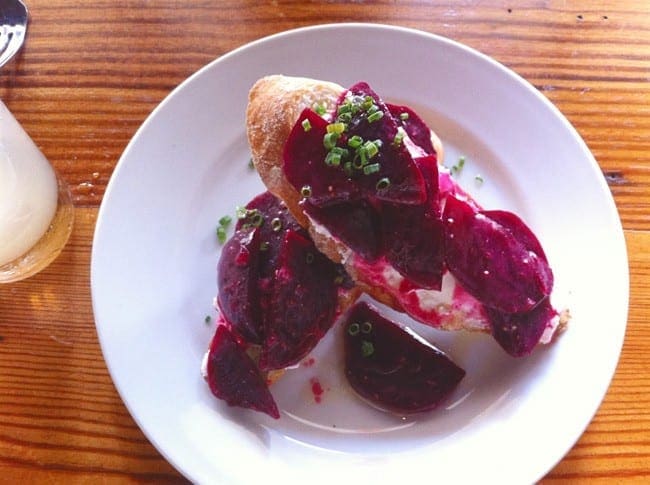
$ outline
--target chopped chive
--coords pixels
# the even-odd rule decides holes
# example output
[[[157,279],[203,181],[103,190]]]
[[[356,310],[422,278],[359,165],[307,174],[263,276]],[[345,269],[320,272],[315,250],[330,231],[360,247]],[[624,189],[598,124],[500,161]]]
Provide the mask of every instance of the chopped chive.
[[[358,148],[359,147],[363,144],[363,138],[357,135],[354,135],[348,139],[348,146],[354,149]]]
[[[225,227],[221,225],[217,227],[216,232],[217,238],[220,244],[224,244],[227,238],[226,228]]]
[[[310,119],[305,118],[301,123],[303,128],[305,132],[307,132],[311,130],[311,124],[309,120]]]
[[[372,114],[378,111],[379,111],[379,107],[375,104],[372,104],[367,110],[367,114]]]
[[[466,160],[466,156],[460,156],[457,164],[452,166],[451,169],[452,174],[459,174],[463,168],[465,164]]]
[[[377,111],[369,115],[367,119],[369,123],[372,123],[377,121],[383,118],[384,115],[382,111]]]
[[[209,324],[211,321],[211,317],[210,315],[206,315],[204,319],[204,323],[207,324]]]
[[[369,333],[372,331],[372,323],[368,321],[364,321],[361,326],[361,329],[362,333],[368,334]]]
[[[245,207],[237,206],[235,210],[237,219],[242,219],[246,218],[247,214],[247,210]]]
[[[331,166],[339,166],[341,162],[341,155],[339,152],[331,151],[326,155],[325,161],[326,165]]]
[[[343,166],[343,170],[349,178],[352,174],[352,166],[353,168],[352,162],[348,162],[350,161],[346,162],[345,162]]]
[[[396,135],[395,136],[393,141],[393,145],[397,146],[401,145],[406,133],[402,127],[399,127]]]
[[[377,182],[376,187],[377,190],[382,190],[388,188],[390,185],[390,179],[386,177],[384,177]]]
[[[380,164],[378,163],[373,163],[375,164],[370,164],[363,167],[363,174],[368,175],[379,172],[380,168]]]
[[[367,141],[363,146],[367,155],[369,159],[374,157],[379,152],[379,148],[381,141],[378,140],[374,142],[372,141]]]
[[[346,102],[340,105],[337,110],[337,114],[339,115],[347,113],[351,113],[352,109],[352,104],[350,101],[346,101]]]
[[[340,113],[342,114],[338,115],[337,120],[346,124],[350,123],[352,119],[352,113],[346,113]]]
[[[364,97],[362,102],[361,104],[361,108],[365,111],[371,108],[374,104],[374,100],[373,100],[372,96],[369,95]]]
[[[260,227],[264,221],[264,217],[259,211],[255,211],[255,213],[253,213],[251,217],[251,221],[252,225],[256,227]]]
[[[267,251],[269,247],[269,242],[267,241],[262,241],[260,245],[260,251]]]
[[[481,185],[484,181],[483,177],[479,174],[478,173],[475,177],[475,180],[477,184]]]
[[[353,323],[348,327],[348,331],[349,335],[354,336],[358,334],[360,330],[360,326],[357,322]]]
[[[255,168],[254,162],[252,157],[250,157],[248,163],[248,168],[252,170],[256,169]]]
[[[227,228],[230,224],[232,222],[232,218],[230,216],[226,215],[219,219],[219,225],[225,227],[223,228]]]
[[[330,150],[335,147],[339,137],[339,133],[326,133],[323,139],[323,143],[324,147],[328,150]]]
[[[340,134],[344,132],[346,128],[346,127],[345,123],[339,122],[335,122],[337,123],[331,123],[327,125],[327,133],[333,133]]]
[[[272,231],[277,232],[282,228],[282,222],[279,218],[275,217],[271,222]]]
[[[327,111],[326,105],[320,103],[316,103],[318,104],[315,104],[313,109],[318,115],[323,116]]]
[[[361,344],[361,350],[363,357],[367,357],[371,356],[374,352],[374,346],[371,342],[363,340]]]
[[[404,112],[400,114],[400,119],[404,121],[405,120],[409,119],[409,114],[408,112]]]
[[[301,195],[304,197],[310,197],[312,193],[312,190],[310,186],[308,185],[304,185],[301,189]]]
[[[334,283],[338,285],[342,284],[344,280],[343,276],[339,275],[335,277],[334,282]]]

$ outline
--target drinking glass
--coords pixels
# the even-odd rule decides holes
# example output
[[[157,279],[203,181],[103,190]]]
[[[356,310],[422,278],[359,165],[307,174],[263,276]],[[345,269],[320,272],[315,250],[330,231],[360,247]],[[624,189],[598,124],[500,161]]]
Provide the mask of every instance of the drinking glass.
[[[68,240],[73,226],[73,206],[67,185],[57,174],[49,162],[1,100],[0,103],[0,283],[14,282],[31,276],[48,266],[59,254]]]

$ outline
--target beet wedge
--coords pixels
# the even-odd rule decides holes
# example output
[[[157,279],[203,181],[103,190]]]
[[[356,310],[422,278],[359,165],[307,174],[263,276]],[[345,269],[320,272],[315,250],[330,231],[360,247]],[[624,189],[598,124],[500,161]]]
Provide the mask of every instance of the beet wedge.
[[[247,408],[264,413],[275,419],[280,417],[279,411],[265,381],[254,362],[248,355],[243,347],[239,345],[232,334],[225,325],[219,325],[214,336],[208,353],[207,370],[207,380],[212,393],[218,398],[223,400],[229,405]]]
[[[345,374],[352,388],[363,398],[380,408],[397,413],[415,413],[434,409],[453,391],[465,375],[465,371],[452,362],[444,353],[416,339],[413,335],[379,314],[376,309],[364,302],[358,302],[348,313],[344,323],[345,357]]]

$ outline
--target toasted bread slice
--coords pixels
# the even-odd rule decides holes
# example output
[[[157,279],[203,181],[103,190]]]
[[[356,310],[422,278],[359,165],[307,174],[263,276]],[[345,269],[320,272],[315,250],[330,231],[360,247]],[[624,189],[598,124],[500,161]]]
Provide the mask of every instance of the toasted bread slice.
[[[345,92],[344,88],[334,83],[305,78],[271,75],[258,80],[250,91],[247,112],[247,133],[254,165],[268,190],[284,201],[289,210],[299,223],[308,229],[318,249],[334,261],[342,264],[361,289],[375,299],[399,311],[404,311],[421,322],[445,330],[469,330],[491,332],[490,320],[480,302],[463,290],[449,273],[445,273],[441,291],[412,288],[405,295],[400,288],[400,284],[404,279],[394,267],[384,264],[370,268],[347,246],[321,225],[317,224],[303,212],[300,202],[302,198],[283,174],[283,155],[285,144],[297,120],[305,108],[313,108],[318,105],[326,107],[330,112],[323,117],[331,117],[340,96]],[[541,342],[548,342],[568,322],[568,313],[563,312],[551,323]],[[442,167],[443,148],[441,141],[432,130],[431,139],[439,163]],[[455,304],[453,300],[461,292],[463,304]]]

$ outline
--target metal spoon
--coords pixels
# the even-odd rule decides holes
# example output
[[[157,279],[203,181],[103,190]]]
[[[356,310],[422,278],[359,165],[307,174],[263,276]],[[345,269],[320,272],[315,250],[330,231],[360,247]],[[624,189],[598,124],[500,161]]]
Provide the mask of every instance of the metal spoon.
[[[23,44],[27,27],[28,19],[28,11],[24,3],[20,0],[0,0],[0,67],[7,63],[18,51]]]

